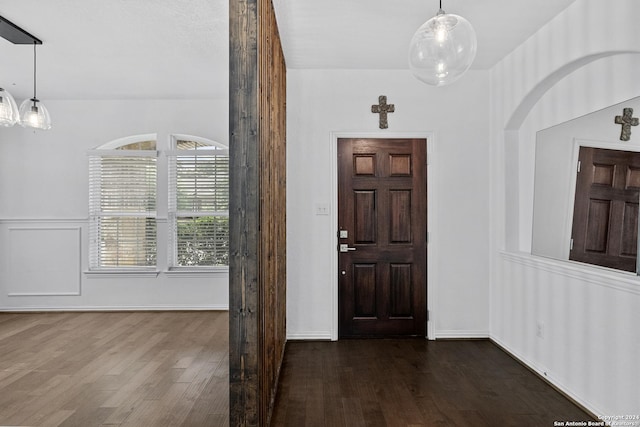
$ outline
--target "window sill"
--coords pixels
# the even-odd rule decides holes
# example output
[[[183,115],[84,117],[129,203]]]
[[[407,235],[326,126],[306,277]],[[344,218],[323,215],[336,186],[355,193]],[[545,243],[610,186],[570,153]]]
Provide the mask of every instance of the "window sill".
[[[163,272],[163,273],[169,276],[174,277],[190,277],[204,275],[216,276],[223,275],[228,275],[229,270],[228,267],[173,267]]]
[[[88,270],[83,273],[88,277],[95,278],[118,277],[157,277],[161,272],[157,270],[144,270],[122,269],[115,269],[113,270]]]
[[[229,271],[228,267],[174,267],[164,271],[156,270],[117,269],[109,270],[88,270],[83,273],[90,278],[111,278],[118,277],[129,278],[150,277],[155,278],[161,274],[165,274],[170,277],[197,277],[210,276],[212,277],[224,275],[228,275]]]

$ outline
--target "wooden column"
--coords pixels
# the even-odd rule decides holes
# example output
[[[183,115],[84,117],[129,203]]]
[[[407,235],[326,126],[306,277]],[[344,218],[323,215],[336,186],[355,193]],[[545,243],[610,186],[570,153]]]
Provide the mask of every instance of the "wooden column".
[[[286,337],[286,68],[271,0],[230,0],[230,139],[230,326],[230,426],[268,426],[273,406]]]

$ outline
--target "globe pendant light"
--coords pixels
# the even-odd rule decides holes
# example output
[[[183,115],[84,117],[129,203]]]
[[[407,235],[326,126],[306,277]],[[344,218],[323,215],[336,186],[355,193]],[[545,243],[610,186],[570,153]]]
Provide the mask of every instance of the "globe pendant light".
[[[440,8],[437,15],[425,22],[416,32],[411,40],[409,52],[409,66],[415,77],[425,83],[436,86],[444,86],[457,80],[466,72],[474,60],[477,49],[477,41],[474,29],[466,19],[458,15],[445,13],[442,7],[442,1],[440,1]]]
[[[0,88],[0,126],[10,127],[17,123],[19,116],[18,108],[15,101],[13,97],[9,92],[2,88]]]
[[[33,98],[24,100],[20,106],[19,112],[20,116],[20,125],[24,127],[28,127],[36,129],[47,130],[51,128],[51,121],[47,108],[37,99],[36,92],[36,42],[34,42],[34,94]]]

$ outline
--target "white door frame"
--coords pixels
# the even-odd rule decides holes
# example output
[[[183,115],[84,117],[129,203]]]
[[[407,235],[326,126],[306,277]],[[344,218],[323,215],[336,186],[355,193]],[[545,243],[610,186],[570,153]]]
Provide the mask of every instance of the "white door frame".
[[[339,138],[369,138],[426,139],[427,143],[427,230],[428,234],[427,255],[427,337],[430,341],[435,339],[435,327],[437,312],[437,250],[437,208],[438,204],[436,180],[437,174],[436,149],[435,151],[436,141],[435,133],[430,131],[408,132],[391,132],[383,131],[379,132],[330,132],[332,194],[331,198],[333,207],[331,218],[332,223],[333,243],[332,247],[334,251],[331,264],[332,320],[331,341],[338,341],[338,254],[337,250],[338,242],[338,177],[337,144]]]

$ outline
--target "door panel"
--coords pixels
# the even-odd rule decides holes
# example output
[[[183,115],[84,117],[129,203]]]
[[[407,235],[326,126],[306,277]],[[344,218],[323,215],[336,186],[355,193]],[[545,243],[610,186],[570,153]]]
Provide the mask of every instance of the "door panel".
[[[411,243],[411,191],[407,190],[390,190],[390,207],[390,243]]]
[[[412,316],[412,297],[413,291],[412,286],[411,273],[412,269],[410,264],[390,264],[390,309],[389,314],[390,318],[398,318],[403,317],[408,318]]]
[[[369,154],[367,155],[354,155],[354,174],[362,176],[375,176],[375,154]]]
[[[426,331],[426,212],[427,206],[426,183],[426,141],[422,139],[338,139],[338,166],[339,196],[338,209],[339,229],[347,232],[347,238],[339,238],[339,243],[349,247],[348,252],[339,252],[339,337],[384,336],[424,336]]]
[[[622,224],[622,240],[620,253],[623,256],[635,258],[637,250],[638,228],[637,226],[638,222],[638,217],[639,205],[632,203],[625,203],[623,223]]]
[[[354,316],[361,318],[370,318],[375,317],[376,313],[376,264],[353,264],[354,302]]]
[[[395,155],[391,154],[390,157],[390,176],[411,176],[411,155]]]
[[[611,201],[607,200],[591,200],[590,203],[587,228],[587,234],[585,247],[586,251],[593,252],[605,253],[607,249],[609,221],[611,210]]]
[[[376,191],[367,190],[365,191],[353,191],[354,211],[354,217],[355,241],[360,244],[375,243],[376,239],[376,213],[375,209]]]

